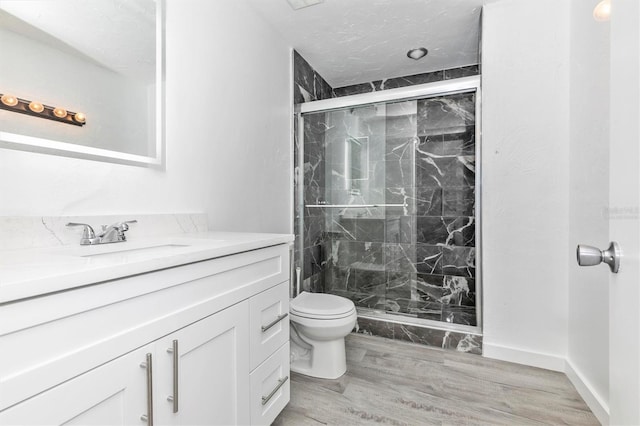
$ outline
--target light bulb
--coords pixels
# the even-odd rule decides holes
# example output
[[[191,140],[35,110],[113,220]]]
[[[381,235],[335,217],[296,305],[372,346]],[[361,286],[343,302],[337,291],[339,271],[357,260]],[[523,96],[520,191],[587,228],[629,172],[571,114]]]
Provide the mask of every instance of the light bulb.
[[[593,16],[595,20],[601,22],[610,20],[611,6],[611,0],[601,0],[595,7],[593,12]]]
[[[86,121],[86,117],[84,113],[78,112],[77,114],[76,112],[74,118],[76,122],[81,123],[85,123]]]
[[[67,111],[64,109],[59,107],[55,107],[57,108],[54,108],[53,113],[56,117],[61,118],[63,118],[67,116]]]
[[[34,112],[39,113],[43,112],[44,111],[44,107],[43,104],[36,101],[31,101],[29,104],[29,109]]]
[[[12,95],[6,94],[5,94],[1,96],[0,101],[4,104],[8,106],[16,106],[18,103],[18,98]]]
[[[423,47],[419,47],[421,48],[416,48],[412,49],[407,52],[407,56],[412,59],[417,60],[421,59],[422,58],[428,54],[428,50]]]

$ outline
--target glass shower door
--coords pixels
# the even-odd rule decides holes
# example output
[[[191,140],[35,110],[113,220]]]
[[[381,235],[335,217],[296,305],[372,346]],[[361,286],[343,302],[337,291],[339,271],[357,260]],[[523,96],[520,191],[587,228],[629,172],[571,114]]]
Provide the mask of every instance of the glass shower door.
[[[362,312],[392,316],[398,321],[405,319],[441,321],[473,326],[477,325],[475,301],[475,91],[412,100],[371,104],[349,108],[303,114],[298,124],[302,131],[297,142],[300,150],[299,167],[304,176],[297,213],[302,235],[297,235],[304,262],[303,269],[306,288],[314,291],[331,293],[350,298]]]

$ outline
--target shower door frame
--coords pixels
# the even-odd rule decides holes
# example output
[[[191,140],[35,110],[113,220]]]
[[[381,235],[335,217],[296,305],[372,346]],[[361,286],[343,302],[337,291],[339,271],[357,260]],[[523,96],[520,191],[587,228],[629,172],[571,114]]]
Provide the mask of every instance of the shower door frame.
[[[483,284],[482,257],[482,163],[481,158],[482,146],[481,76],[473,76],[360,94],[309,102],[296,105],[294,110],[297,123],[298,158],[297,195],[299,205],[293,208],[299,208],[300,216],[298,223],[299,251],[298,265],[304,269],[304,214],[305,209],[304,194],[304,113],[325,112],[380,103],[407,101],[463,93],[475,92],[475,241],[475,266],[476,326],[472,326],[386,313],[384,311],[358,307],[358,317],[443,330],[460,332],[477,335],[482,335],[483,318],[482,301]],[[304,270],[301,273],[303,282]]]

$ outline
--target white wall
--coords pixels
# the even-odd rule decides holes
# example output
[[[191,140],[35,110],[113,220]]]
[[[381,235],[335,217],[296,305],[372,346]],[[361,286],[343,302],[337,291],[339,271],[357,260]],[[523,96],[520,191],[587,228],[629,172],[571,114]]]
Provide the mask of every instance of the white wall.
[[[281,232],[291,232],[290,157],[290,70],[289,47],[241,0],[167,0],[167,71],[166,75],[167,129],[167,163],[164,171],[0,149],[0,216],[45,216],[140,213],[207,212],[211,229]]]
[[[569,2],[552,0],[523,1],[519,0],[506,0],[486,5],[484,12],[482,49],[483,121],[483,271],[484,355],[559,370],[563,370],[567,347],[568,268],[570,253],[568,248],[570,127],[569,118]]]
[[[571,112],[570,116],[571,134],[570,202],[569,209],[569,250],[573,250],[578,242],[604,248],[608,246],[609,232],[606,210],[609,198],[609,23],[596,22],[592,16],[594,4],[580,0],[571,0]],[[606,266],[580,268],[573,256],[569,259],[569,305],[568,364],[572,371],[569,376],[602,423],[607,423],[609,391],[609,344],[609,293],[608,281],[610,273]]]

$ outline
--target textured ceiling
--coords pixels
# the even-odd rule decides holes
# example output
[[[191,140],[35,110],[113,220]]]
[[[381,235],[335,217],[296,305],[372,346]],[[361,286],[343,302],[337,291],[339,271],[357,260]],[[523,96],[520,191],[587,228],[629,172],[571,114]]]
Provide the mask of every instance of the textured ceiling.
[[[479,28],[482,0],[326,0],[318,5],[293,11],[286,0],[247,0],[251,5],[267,21],[334,87],[339,87],[381,79],[422,73],[478,63]],[[413,47],[425,47],[430,51],[426,58],[416,61],[406,57],[406,52]]]

